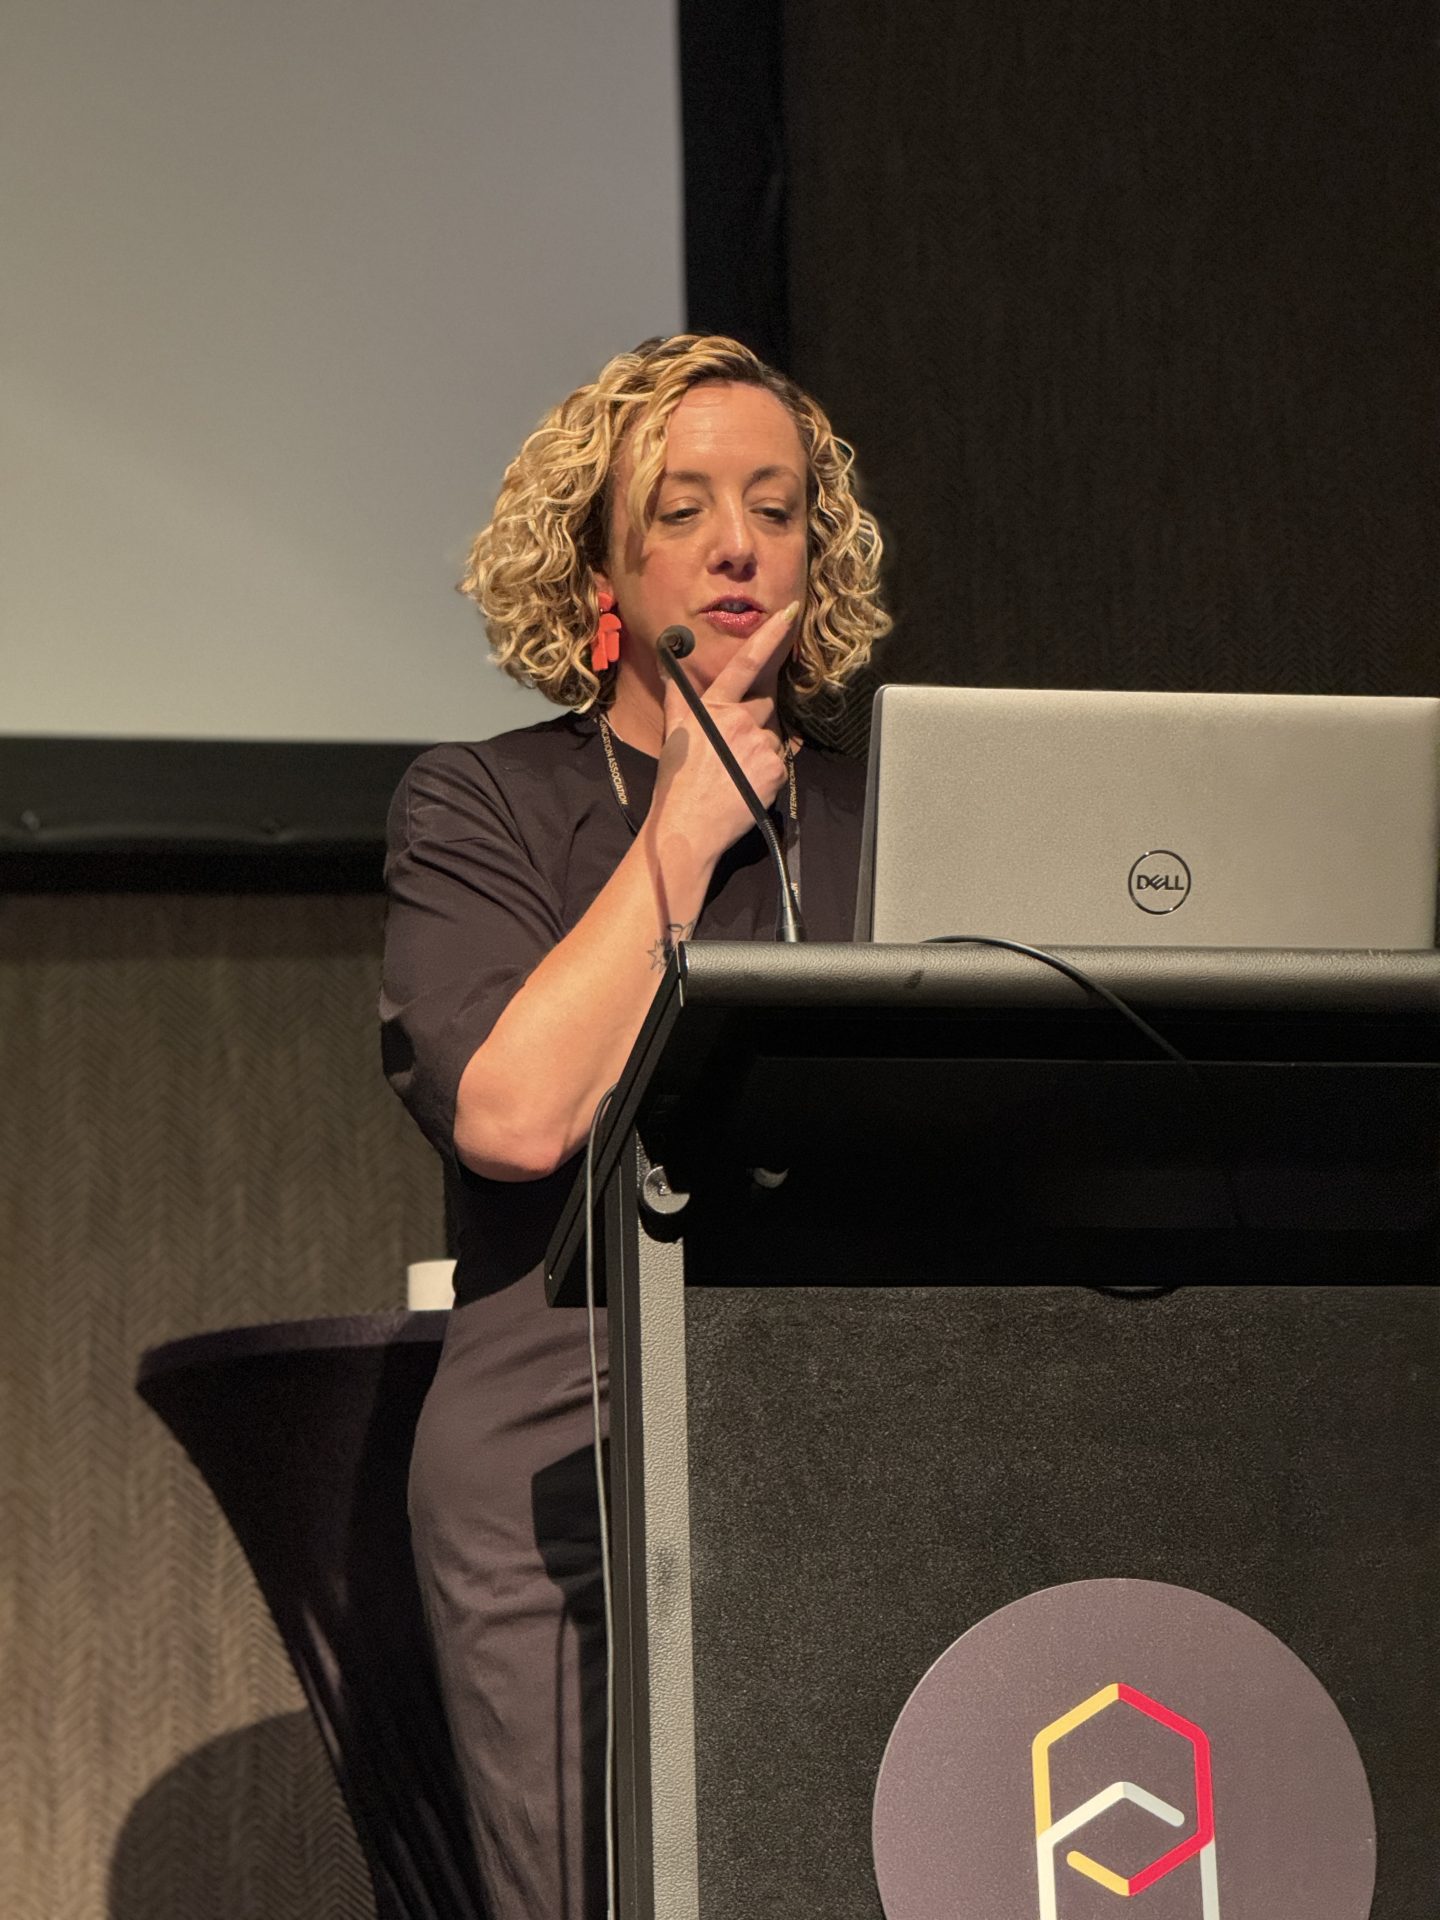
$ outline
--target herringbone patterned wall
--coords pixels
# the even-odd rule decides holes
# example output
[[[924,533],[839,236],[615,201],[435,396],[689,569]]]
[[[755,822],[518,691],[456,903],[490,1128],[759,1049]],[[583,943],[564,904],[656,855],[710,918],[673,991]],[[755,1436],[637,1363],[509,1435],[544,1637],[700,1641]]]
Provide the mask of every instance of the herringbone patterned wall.
[[[882,662],[884,679],[985,684],[1414,694],[1440,691],[1440,335],[1435,326],[1435,265],[1440,256],[1440,56],[1434,0],[1205,0],[985,0],[876,7],[871,0],[787,0],[784,13],[792,367],[856,443],[871,496],[892,539],[896,632]],[[868,717],[862,697],[842,738],[855,745]]]
[[[373,898],[112,895],[0,898],[0,1448],[6,1496],[0,1558],[0,1911],[11,1920],[359,1920],[373,1910],[358,1849],[274,1630],[224,1522],[179,1448],[131,1390],[137,1356],[148,1345],[208,1328],[375,1309],[403,1302],[405,1262],[443,1253],[438,1165],[380,1078],[374,1015],[382,906]]]

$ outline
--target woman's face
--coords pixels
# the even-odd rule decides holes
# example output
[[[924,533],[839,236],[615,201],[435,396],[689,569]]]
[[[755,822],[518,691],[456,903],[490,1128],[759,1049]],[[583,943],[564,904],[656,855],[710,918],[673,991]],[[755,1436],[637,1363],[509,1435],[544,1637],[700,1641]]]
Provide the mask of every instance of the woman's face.
[[[697,643],[686,667],[700,687],[707,686],[736,649],[770,614],[806,597],[808,538],[806,461],[798,430],[786,407],[764,388],[716,381],[687,391],[671,418],[654,522],[643,534],[631,524],[626,496],[631,468],[623,451],[616,467],[606,573],[596,580],[613,594],[622,623],[620,671],[639,671],[648,682],[659,680],[652,653],[660,632],[673,623],[690,627]],[[779,662],[756,689],[773,695]]]

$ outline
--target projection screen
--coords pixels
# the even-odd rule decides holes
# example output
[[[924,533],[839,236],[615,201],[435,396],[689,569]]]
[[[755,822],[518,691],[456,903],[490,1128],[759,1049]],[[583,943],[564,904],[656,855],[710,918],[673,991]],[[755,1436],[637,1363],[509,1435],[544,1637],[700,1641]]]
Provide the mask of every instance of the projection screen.
[[[615,351],[682,323],[679,121],[673,0],[414,0],[357,8],[340,0],[120,0],[10,0],[0,97],[7,210],[6,334],[0,403],[5,539],[0,581],[0,735],[197,741],[412,742],[485,735],[548,711],[488,666],[477,612],[453,590],[471,536],[487,515],[506,462],[543,409]]]

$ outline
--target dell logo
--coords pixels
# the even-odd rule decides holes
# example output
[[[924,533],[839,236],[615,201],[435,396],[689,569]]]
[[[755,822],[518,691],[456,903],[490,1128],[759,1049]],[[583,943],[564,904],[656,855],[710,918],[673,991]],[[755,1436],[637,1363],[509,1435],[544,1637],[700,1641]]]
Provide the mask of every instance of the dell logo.
[[[1187,863],[1172,850],[1159,849],[1148,852],[1135,861],[1130,870],[1128,885],[1131,898],[1135,905],[1145,912],[1158,915],[1171,913],[1185,903],[1191,889],[1191,875]]]

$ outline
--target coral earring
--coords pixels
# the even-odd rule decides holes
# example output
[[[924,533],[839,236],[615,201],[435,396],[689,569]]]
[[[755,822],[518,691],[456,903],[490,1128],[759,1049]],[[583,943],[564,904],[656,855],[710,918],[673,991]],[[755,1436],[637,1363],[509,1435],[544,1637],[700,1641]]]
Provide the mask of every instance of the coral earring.
[[[590,659],[593,670],[600,673],[618,660],[621,621],[613,610],[615,605],[614,596],[607,591],[601,591],[598,596],[600,615],[596,632],[592,640]]]

